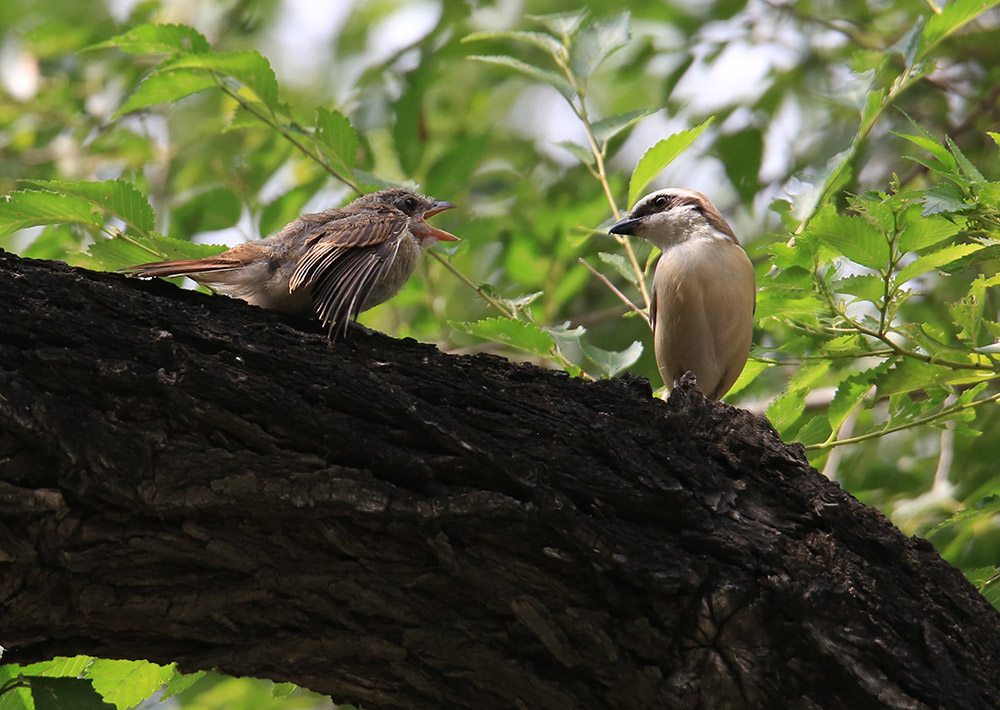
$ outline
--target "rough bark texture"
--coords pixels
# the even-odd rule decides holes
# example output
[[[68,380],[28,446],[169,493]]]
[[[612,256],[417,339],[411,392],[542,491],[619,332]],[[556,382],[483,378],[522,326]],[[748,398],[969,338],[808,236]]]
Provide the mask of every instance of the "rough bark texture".
[[[353,330],[347,342],[330,345],[315,326],[219,297],[0,254],[0,640],[11,663],[79,653],[151,660],[291,681],[369,708],[713,708],[1000,708],[1000,617],[924,540],[911,539],[808,466],[800,448],[783,445],[765,419],[704,398],[691,383],[676,389],[667,404],[653,399],[645,379],[590,383],[490,356],[450,356],[428,345]]]

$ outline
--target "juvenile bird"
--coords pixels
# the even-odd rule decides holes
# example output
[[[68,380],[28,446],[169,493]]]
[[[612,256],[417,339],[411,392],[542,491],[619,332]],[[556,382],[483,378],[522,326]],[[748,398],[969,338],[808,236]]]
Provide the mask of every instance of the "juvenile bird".
[[[456,207],[453,203],[426,198],[406,189],[385,189],[356,199],[344,207],[305,215],[285,226],[278,234],[262,240],[241,244],[215,256],[199,259],[154,262],[123,269],[131,277],[163,277],[186,276],[221,293],[244,300],[260,307],[307,315],[314,312],[328,328],[331,340],[346,333],[349,320],[394,296],[411,276],[424,249],[439,241],[458,241],[458,237],[428,224],[426,220],[437,213]]]
[[[673,387],[687,370],[693,372],[702,391],[712,399],[721,398],[732,386],[744,368],[751,346],[755,300],[755,279],[753,267],[729,224],[704,194],[691,189],[669,188],[645,196],[636,204],[628,216],[610,227],[610,233],[632,235],[646,239],[662,250],[654,274],[650,310],[654,331],[654,352],[659,371],[667,387]]]

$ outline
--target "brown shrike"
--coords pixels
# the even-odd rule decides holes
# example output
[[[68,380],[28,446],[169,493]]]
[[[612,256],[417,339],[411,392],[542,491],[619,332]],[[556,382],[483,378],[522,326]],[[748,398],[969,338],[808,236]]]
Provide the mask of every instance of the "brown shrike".
[[[721,398],[732,386],[743,369],[751,347],[755,301],[755,278],[753,266],[728,223],[704,194],[690,189],[668,188],[645,196],[634,207],[628,217],[613,225],[609,232],[644,238],[662,250],[653,279],[650,315],[654,331],[654,351],[659,371],[667,387],[672,387],[687,370],[693,372],[702,391],[712,399]]]
[[[136,277],[163,277],[186,276],[214,290],[261,307],[299,314],[316,314],[328,328],[331,340],[346,333],[349,320],[394,296],[411,276],[424,249],[439,241],[458,241],[458,237],[427,224],[426,219],[456,205],[423,197],[405,189],[386,189],[360,197],[342,208],[304,215],[286,226],[277,235],[239,245],[215,256],[201,259],[165,261],[134,266],[122,271]]]

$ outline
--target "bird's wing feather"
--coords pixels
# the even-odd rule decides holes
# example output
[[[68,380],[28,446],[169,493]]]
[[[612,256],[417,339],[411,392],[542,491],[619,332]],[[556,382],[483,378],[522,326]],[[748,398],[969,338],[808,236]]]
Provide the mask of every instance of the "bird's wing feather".
[[[292,291],[309,285],[314,308],[322,323],[330,326],[330,335],[334,340],[337,335],[346,333],[347,323],[361,312],[368,295],[394,261],[401,242],[400,237],[365,246],[354,246],[348,247],[317,244],[303,257],[292,277]]]

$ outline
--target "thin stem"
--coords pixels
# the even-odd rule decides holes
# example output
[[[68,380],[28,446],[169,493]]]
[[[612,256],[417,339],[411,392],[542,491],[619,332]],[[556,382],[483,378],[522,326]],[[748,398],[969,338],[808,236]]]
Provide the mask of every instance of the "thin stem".
[[[248,101],[224,82],[213,71],[213,77],[221,90],[240,104],[240,106],[261,120],[285,138],[302,153],[316,162],[333,177],[350,188],[359,196],[363,192],[359,185],[350,178],[337,172],[322,156],[297,139],[285,126],[280,123],[272,113],[265,113],[256,106]]]
[[[595,159],[596,171],[595,177],[599,180],[616,221],[622,217],[618,209],[608,181],[605,160],[606,144],[604,148],[599,147],[590,122],[584,99],[584,93],[579,87],[574,74],[564,59],[554,53],[553,57],[577,95],[578,103],[567,97],[567,101],[584,126],[590,149]],[[639,264],[630,240],[627,235],[613,235],[617,242],[624,247],[635,274],[637,283],[646,309],[650,307],[651,299],[645,283],[644,272]],[[648,317],[644,320],[652,330],[653,325]],[[605,283],[611,283],[604,279]]]
[[[582,264],[593,274],[599,279],[629,308],[641,316],[646,322],[650,326],[650,319],[649,315],[632,302],[632,301],[605,276],[589,264],[584,258],[581,257],[577,260]]]
[[[448,270],[460,280],[468,286],[475,290],[477,294],[502,313],[506,317],[512,319],[516,319],[516,313],[510,310],[502,303],[487,293],[441,255],[432,250],[428,250],[429,254],[443,265]]]
[[[823,450],[842,445],[857,443],[881,437],[895,432],[928,424],[947,418],[966,410],[988,403],[1000,400],[1000,391],[986,398],[945,408],[935,414],[905,422],[877,431],[844,439],[805,446],[805,450]]]

